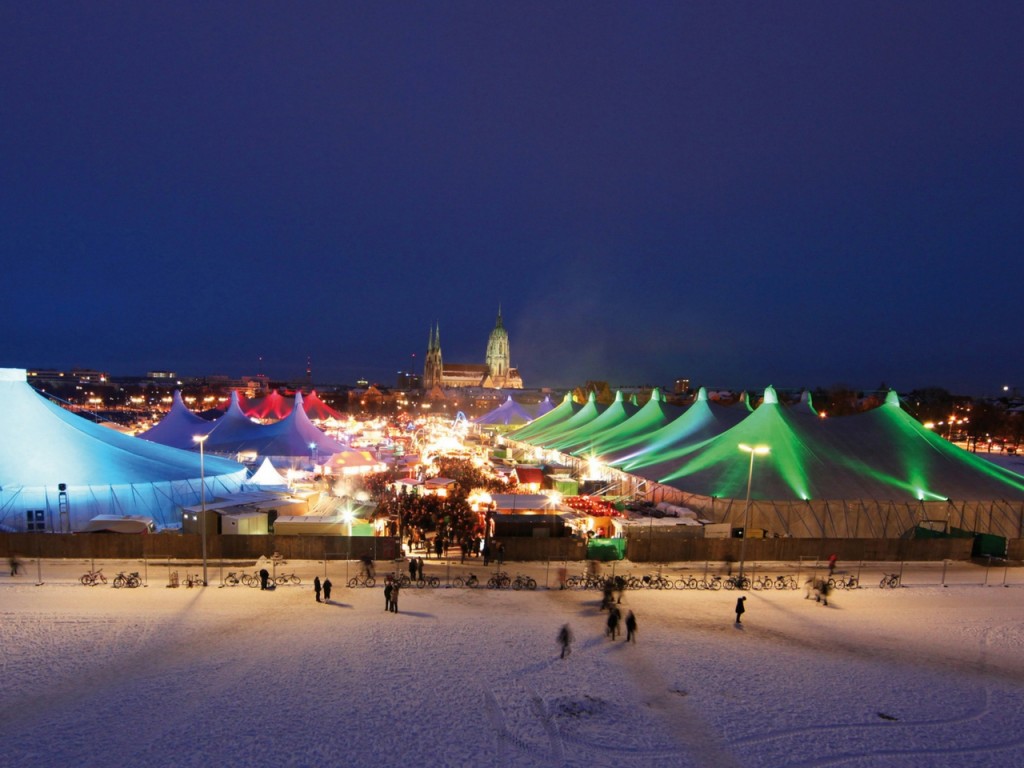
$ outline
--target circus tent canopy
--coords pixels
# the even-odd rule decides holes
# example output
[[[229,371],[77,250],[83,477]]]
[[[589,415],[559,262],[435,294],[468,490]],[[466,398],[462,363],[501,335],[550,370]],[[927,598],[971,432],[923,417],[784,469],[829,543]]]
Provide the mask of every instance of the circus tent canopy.
[[[594,418],[570,431],[563,434],[545,445],[550,449],[566,453],[572,453],[579,450],[584,450],[589,453],[596,437],[600,437],[605,431],[610,430],[626,422],[629,418],[637,413],[639,409],[634,403],[625,401],[622,391],[618,391],[612,404]]]
[[[525,408],[513,400],[509,395],[505,402],[491,411],[475,419],[473,423],[484,425],[499,425],[503,426],[524,425],[532,422],[533,418]]]
[[[574,401],[571,394],[565,395],[562,402],[554,408],[527,425],[509,434],[510,439],[528,442],[543,432],[569,419],[579,411],[581,406]]]
[[[28,385],[25,369],[0,369],[0,526],[13,530],[83,530],[91,518],[104,514],[150,516],[162,527],[180,523],[179,507],[200,501],[200,476],[204,475],[208,498],[238,490],[245,477],[244,466],[218,457],[207,457],[202,468],[200,456],[195,453],[124,435],[86,420],[44,399]],[[65,517],[61,519],[61,485],[68,496]],[[34,514],[30,522],[26,516],[26,509]]]
[[[325,458],[342,450],[344,445],[328,437],[311,422],[303,410],[301,393],[296,393],[295,406],[287,418],[267,425],[255,424],[242,413],[233,394],[232,402],[224,416],[216,422],[205,445],[207,451],[229,455],[253,453],[258,456],[291,459],[308,456],[312,462],[317,456]]]
[[[328,405],[318,396],[316,390],[312,390],[308,397],[304,399],[303,405],[306,415],[312,420],[324,420],[331,419],[340,420],[344,419],[344,415]]]
[[[195,436],[208,434],[214,428],[214,422],[206,420],[191,412],[184,403],[180,391],[176,389],[173,394],[172,407],[160,422],[137,436],[143,439],[164,445],[189,450],[195,447]]]

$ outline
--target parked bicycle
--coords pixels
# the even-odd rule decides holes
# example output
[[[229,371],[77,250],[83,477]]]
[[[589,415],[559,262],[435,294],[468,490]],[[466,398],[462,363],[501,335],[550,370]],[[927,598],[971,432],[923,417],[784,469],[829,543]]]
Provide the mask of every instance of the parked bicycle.
[[[251,588],[256,588],[261,586],[261,578],[258,570],[251,573],[246,573],[241,575],[240,580],[242,584]]]
[[[736,589],[749,589],[751,585],[750,577],[745,576],[738,576],[729,576],[724,581],[725,588],[729,590]]]
[[[362,587],[371,588],[375,586],[375,579],[362,573],[354,577],[350,578],[346,585],[350,588],[355,588]]]
[[[275,584],[280,586],[293,585],[297,586],[301,584],[301,579],[294,573],[289,574],[278,574],[274,579]]]
[[[238,586],[247,575],[231,571],[224,578],[224,585],[231,587]]]
[[[508,588],[511,584],[511,580],[507,573],[499,571],[488,579],[487,587],[493,589]]]
[[[536,581],[530,577],[522,575],[517,575],[511,582],[512,588],[518,590],[524,589],[535,590],[537,586]]]
[[[722,590],[722,580],[719,575],[703,576],[697,583],[697,589],[702,590]]]
[[[751,588],[754,590],[772,590],[775,586],[775,580],[773,577],[766,575],[762,575],[753,578],[750,583]]]
[[[890,573],[883,576],[879,584],[880,588],[890,588],[894,589],[900,586],[900,575],[897,573]]]
[[[90,586],[95,586],[101,583],[106,585],[107,581],[101,569],[95,571],[91,571],[83,575],[80,580],[83,585]]]
[[[417,588],[426,588],[424,587],[436,588],[440,586],[440,581],[439,577],[433,576],[425,576],[416,581]]]
[[[656,589],[660,590],[667,589],[672,589],[674,585],[672,580],[659,574],[642,577],[642,581],[648,589]]]
[[[470,573],[465,577],[456,576],[452,581],[452,586],[458,588],[474,588],[479,585],[479,580],[474,574]]]
[[[121,572],[113,579],[113,587],[118,588],[126,587],[129,588],[136,588],[141,586],[141,579],[136,571],[126,574],[127,573]]]
[[[199,574],[187,574],[183,582],[184,586],[189,588],[205,586],[203,580]],[[114,587],[118,586],[115,579]]]
[[[835,577],[830,577],[827,582],[830,589],[856,589],[858,586],[858,580],[852,575],[844,577],[843,576]]]

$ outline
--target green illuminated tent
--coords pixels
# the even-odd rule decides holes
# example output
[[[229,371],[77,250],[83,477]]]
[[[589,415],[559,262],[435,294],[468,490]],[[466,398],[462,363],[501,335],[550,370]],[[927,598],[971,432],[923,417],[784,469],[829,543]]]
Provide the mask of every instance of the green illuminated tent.
[[[527,442],[535,436],[569,419],[583,407],[573,401],[571,393],[567,393],[560,404],[543,415],[538,417],[528,425],[509,433],[508,439]]]
[[[658,388],[652,390],[650,400],[636,413],[624,422],[605,430],[599,435],[593,436],[585,448],[572,450],[573,455],[579,455],[581,451],[598,456],[606,457],[617,451],[624,451],[631,447],[642,443],[651,435],[677,418],[683,413],[683,409],[667,403]]]
[[[621,391],[617,391],[614,402],[595,418],[568,432],[546,444],[547,448],[565,453],[573,453],[580,450],[588,452],[595,438],[601,436],[606,432],[624,423],[640,410],[634,403],[625,400]]]
[[[739,423],[750,415],[747,405],[721,406],[710,402],[706,390],[702,387],[698,392],[695,402],[679,417],[650,435],[644,442],[603,455],[601,460],[626,472],[634,472],[641,467],[673,461],[676,457],[687,454],[693,446],[701,443],[723,432]]]
[[[586,403],[582,406],[569,418],[558,422],[536,434],[530,436],[527,442],[536,447],[546,447],[573,431],[595,419],[601,414],[603,408],[597,404],[595,392],[591,392]],[[518,432],[510,434],[511,439],[519,440]]]

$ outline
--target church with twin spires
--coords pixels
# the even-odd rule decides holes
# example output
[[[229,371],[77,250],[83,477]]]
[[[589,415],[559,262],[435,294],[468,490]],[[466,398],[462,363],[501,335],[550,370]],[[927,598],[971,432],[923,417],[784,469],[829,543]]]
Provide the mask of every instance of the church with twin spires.
[[[499,306],[496,325],[489,335],[484,363],[447,363],[443,361],[441,348],[439,324],[430,330],[428,345],[424,366],[423,389],[472,387],[506,389],[522,389],[523,385],[518,369],[511,367],[508,334],[503,325],[502,314]]]

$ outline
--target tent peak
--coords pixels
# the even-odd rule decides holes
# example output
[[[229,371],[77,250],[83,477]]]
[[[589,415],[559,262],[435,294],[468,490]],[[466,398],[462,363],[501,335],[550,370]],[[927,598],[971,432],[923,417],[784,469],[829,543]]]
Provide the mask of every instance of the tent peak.
[[[898,408],[901,407],[898,394],[895,390],[889,390],[886,396],[885,403],[887,405],[894,406]]]
[[[762,404],[773,404],[777,405],[779,403],[778,396],[773,386],[769,385],[764,392],[764,398]]]

